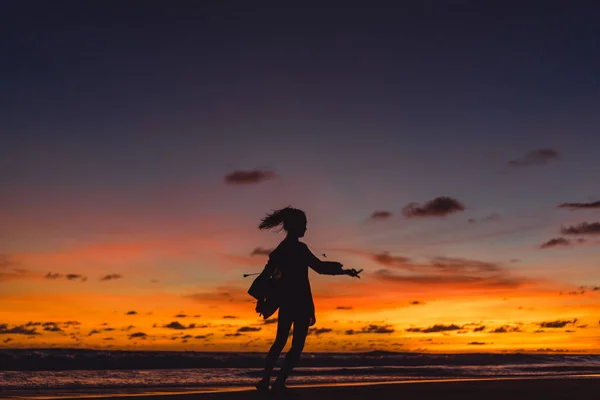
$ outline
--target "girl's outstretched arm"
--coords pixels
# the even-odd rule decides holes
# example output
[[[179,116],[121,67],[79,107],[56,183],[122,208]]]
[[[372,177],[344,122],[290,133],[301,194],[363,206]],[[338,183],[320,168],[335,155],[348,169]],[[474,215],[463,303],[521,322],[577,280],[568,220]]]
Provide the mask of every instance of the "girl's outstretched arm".
[[[342,264],[338,262],[330,261],[322,261],[311,252],[305,244],[308,260],[308,265],[319,274],[334,275],[350,275],[350,270],[344,270]]]

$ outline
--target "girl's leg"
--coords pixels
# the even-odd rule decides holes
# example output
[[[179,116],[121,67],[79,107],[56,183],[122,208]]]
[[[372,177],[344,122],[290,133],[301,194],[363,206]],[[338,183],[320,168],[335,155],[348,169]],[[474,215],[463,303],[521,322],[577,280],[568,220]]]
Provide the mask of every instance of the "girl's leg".
[[[287,342],[291,326],[293,321],[290,315],[284,310],[280,309],[278,315],[278,324],[276,338],[266,358],[266,364],[264,369],[262,382],[268,384],[273,369],[276,364],[281,352],[285,346],[286,342]]]
[[[310,322],[309,318],[299,318],[294,321],[294,329],[291,349],[286,355],[284,364],[281,369],[274,386],[283,387],[287,378],[300,359],[301,354],[303,350],[308,332]]]

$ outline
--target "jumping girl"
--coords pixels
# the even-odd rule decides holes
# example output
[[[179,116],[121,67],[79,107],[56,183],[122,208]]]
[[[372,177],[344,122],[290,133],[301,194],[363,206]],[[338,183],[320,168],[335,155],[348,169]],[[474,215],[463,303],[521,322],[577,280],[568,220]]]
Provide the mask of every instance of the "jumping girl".
[[[270,229],[281,225],[287,234],[284,240],[270,253],[268,262],[260,275],[277,280],[277,299],[279,307],[277,332],[275,340],[266,358],[266,363],[262,380],[255,385],[259,391],[268,391],[271,373],[287,341],[293,323],[293,337],[291,349],[286,355],[284,363],[272,388],[274,392],[282,392],[286,389],[285,382],[290,373],[299,360],[310,327],[316,323],[315,309],[308,277],[308,266],[320,274],[335,275],[346,275],[359,278],[360,271],[353,269],[343,269],[340,262],[322,261],[312,254],[307,245],[298,240],[305,235],[307,228],[307,218],[303,211],[290,207],[286,207],[266,215],[259,225],[259,229]]]

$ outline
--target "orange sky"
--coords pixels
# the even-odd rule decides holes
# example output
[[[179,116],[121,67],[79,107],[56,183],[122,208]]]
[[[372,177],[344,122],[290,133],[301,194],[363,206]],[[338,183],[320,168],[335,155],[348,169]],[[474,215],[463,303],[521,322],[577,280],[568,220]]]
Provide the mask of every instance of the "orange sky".
[[[66,234],[62,243],[50,243],[38,227],[37,251],[21,251],[3,255],[0,261],[1,342],[4,347],[78,346],[87,348],[148,349],[213,351],[265,351],[274,337],[276,324],[262,321],[254,311],[254,303],[246,291],[252,278],[242,278],[242,273],[260,271],[266,261],[266,255],[251,255],[254,248],[272,249],[284,235],[260,232],[253,225],[241,226],[231,216],[197,221],[176,232],[176,222],[160,218],[146,222],[148,231],[123,235],[101,235],[79,240]],[[312,222],[309,212],[309,230],[305,241],[311,245],[319,239],[318,250],[350,267],[365,269],[360,280],[344,276],[322,276],[310,271],[318,318],[305,347],[309,351],[357,351],[373,349],[446,352],[540,350],[583,352],[597,352],[600,334],[600,291],[596,286],[569,282],[570,273],[577,282],[577,262],[562,266],[567,272],[561,273],[561,259],[550,269],[544,262],[517,260],[497,252],[487,254],[485,245],[473,238],[469,258],[453,254],[435,255],[430,249],[419,255],[418,247],[429,249],[426,238],[422,246],[398,245],[397,250],[372,250],[375,246],[362,239],[376,223],[382,231],[410,234],[415,227],[409,220],[400,228],[385,227],[386,221],[357,221],[353,229],[349,223],[330,226]],[[111,215],[99,215],[85,220],[90,230],[110,221]],[[139,220],[114,221],[115,225],[137,226]],[[64,229],[77,222],[62,221]],[[432,240],[432,246],[439,249],[439,240]],[[450,221],[437,221],[441,228]]]

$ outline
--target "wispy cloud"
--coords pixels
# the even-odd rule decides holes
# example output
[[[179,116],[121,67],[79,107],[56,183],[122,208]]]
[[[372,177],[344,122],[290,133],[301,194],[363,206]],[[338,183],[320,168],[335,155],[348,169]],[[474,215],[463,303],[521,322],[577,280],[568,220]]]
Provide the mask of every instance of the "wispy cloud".
[[[573,210],[578,209],[600,209],[600,201],[594,201],[596,202],[580,203],[563,203],[557,206],[560,208],[568,208]]]
[[[110,274],[106,275],[99,280],[104,281],[119,279],[122,278],[122,275],[114,273],[112,274]]]
[[[377,210],[371,214],[370,218],[376,220],[382,220],[390,218],[392,215],[391,211]]]
[[[512,160],[507,163],[513,167],[523,167],[537,165],[543,165],[556,160],[559,158],[559,154],[556,150],[547,148],[543,148],[531,151],[521,158]]]

